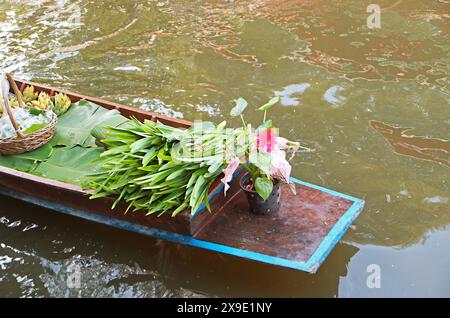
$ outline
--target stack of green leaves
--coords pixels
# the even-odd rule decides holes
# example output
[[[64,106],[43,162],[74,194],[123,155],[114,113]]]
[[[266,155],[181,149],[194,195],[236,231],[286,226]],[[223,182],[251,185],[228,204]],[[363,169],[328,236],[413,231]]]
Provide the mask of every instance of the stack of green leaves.
[[[107,127],[102,130],[97,129],[92,133],[108,148],[100,156],[98,173],[92,174],[84,186],[95,190],[91,198],[99,198],[109,196],[116,197],[113,208],[123,199],[128,203],[128,209],[147,211],[147,215],[152,214],[161,215],[171,210],[173,217],[189,207],[194,214],[203,203],[210,210],[208,199],[210,186],[221,173],[226,165],[225,144],[230,141],[229,135],[223,132],[225,123],[215,125],[209,122],[200,122],[185,130],[168,126],[158,122],[133,120],[125,127]]]

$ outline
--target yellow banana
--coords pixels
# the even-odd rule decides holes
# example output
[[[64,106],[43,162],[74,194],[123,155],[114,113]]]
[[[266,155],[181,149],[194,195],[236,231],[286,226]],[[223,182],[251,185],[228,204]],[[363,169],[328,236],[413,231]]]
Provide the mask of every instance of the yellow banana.
[[[28,86],[24,89],[23,94],[23,99],[24,103],[27,103],[37,99],[38,97],[38,93],[36,92],[35,91],[33,86]]]
[[[67,111],[71,104],[71,100],[68,97],[68,96],[62,93],[58,93],[55,95],[53,109],[54,111],[58,116],[63,114]]]

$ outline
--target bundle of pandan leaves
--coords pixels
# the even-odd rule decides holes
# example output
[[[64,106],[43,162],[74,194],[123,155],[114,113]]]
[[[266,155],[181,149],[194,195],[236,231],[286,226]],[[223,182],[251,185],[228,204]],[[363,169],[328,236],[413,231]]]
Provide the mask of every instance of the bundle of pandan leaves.
[[[72,103],[70,99],[67,95],[62,93],[58,93],[53,97],[44,92],[36,92],[34,86],[27,86],[22,93],[22,97],[23,101],[28,108],[44,111],[53,110],[54,113],[59,116],[66,112],[69,108]],[[10,105],[13,109],[18,107],[19,104],[15,96],[11,96],[9,100]],[[3,106],[0,102],[0,117],[3,112]]]
[[[210,186],[222,172],[226,165],[226,157],[246,149],[245,140],[242,129],[229,129],[225,132],[225,122],[218,125],[208,122],[198,122],[188,129],[181,129],[168,126],[161,123],[146,120],[142,123],[136,120],[132,120],[127,127],[117,128],[100,128],[94,129],[93,134],[106,148],[99,160],[99,172],[90,176],[84,186],[95,190],[91,198],[99,198],[113,195],[117,198],[112,208],[122,199],[128,203],[128,209],[147,211],[147,215],[156,213],[158,216],[171,210],[173,216],[190,207],[191,213],[195,213],[204,202],[210,211],[208,199]]]

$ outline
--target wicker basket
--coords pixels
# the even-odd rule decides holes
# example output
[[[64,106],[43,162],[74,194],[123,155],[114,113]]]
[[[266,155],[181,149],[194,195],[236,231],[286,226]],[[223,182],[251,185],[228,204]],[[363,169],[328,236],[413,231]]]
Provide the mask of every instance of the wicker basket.
[[[9,117],[17,135],[8,138],[0,139],[0,155],[10,155],[28,152],[36,149],[50,141],[54,134],[56,129],[57,117],[56,113],[52,113],[52,119],[48,125],[36,132],[24,135],[21,131],[15,119],[12,111],[9,105],[8,95],[9,93],[5,85],[2,85],[3,79],[1,79],[0,85],[2,86],[2,90],[4,109]],[[11,86],[18,101],[20,107],[25,107],[23,102],[21,93],[11,75],[9,74],[5,74]]]

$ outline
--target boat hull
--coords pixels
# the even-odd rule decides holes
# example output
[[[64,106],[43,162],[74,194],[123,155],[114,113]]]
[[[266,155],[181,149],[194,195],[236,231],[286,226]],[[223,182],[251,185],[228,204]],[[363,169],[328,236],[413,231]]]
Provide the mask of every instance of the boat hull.
[[[174,218],[167,214],[160,217],[145,215],[144,211],[124,213],[126,208],[125,204],[120,204],[115,210],[111,210],[113,198],[89,200],[89,192],[77,186],[41,177],[0,166],[0,194],[8,196],[70,215],[122,229],[179,243],[269,264],[314,273],[318,270],[321,264],[363,209],[364,201],[351,196],[292,178],[298,194],[294,196],[286,186],[282,188],[282,204],[278,213],[267,216],[259,216],[251,214],[244,194],[238,184],[242,171],[237,172],[225,197],[222,190],[223,186],[218,179],[212,186],[210,200],[213,213],[209,213],[202,206],[193,216],[187,211]],[[70,92],[64,92],[74,101],[85,99],[109,109],[116,109],[127,117],[133,116],[139,119],[159,120],[172,126],[185,128],[191,126],[190,122],[170,118]],[[23,91],[25,85],[34,85],[38,91],[43,90],[53,95],[60,90],[33,83],[17,81]]]
[[[76,217],[128,231],[191,246],[267,264],[312,273],[316,273],[320,266],[363,209],[364,201],[356,198],[298,180],[293,179],[303,203],[298,205],[298,200],[284,200],[279,213],[269,217],[265,216],[256,216],[248,211],[244,194],[241,190],[223,206],[223,210],[212,220],[193,235],[184,234],[176,231],[170,231],[145,225],[102,213],[94,213],[81,207],[75,208],[54,199],[44,199],[22,192],[15,192],[0,186],[0,194]],[[282,195],[289,196],[289,189],[285,188]]]

